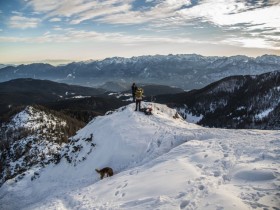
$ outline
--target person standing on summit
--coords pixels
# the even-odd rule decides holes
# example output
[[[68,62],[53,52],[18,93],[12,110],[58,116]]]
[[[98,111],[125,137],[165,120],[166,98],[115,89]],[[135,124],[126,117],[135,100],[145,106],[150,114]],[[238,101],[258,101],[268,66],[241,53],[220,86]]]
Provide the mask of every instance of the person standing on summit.
[[[133,102],[135,102],[135,95],[137,88],[137,87],[134,82],[131,87],[132,91]]]
[[[135,110],[136,112],[138,107],[138,111],[141,111],[141,103],[143,95],[144,92],[142,88],[137,88],[136,93],[135,91],[136,102],[136,106]]]

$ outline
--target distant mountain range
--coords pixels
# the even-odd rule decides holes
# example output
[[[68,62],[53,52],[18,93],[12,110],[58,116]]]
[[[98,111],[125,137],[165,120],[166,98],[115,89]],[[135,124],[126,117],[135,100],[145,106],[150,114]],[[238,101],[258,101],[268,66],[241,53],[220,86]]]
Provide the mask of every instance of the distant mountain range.
[[[143,56],[128,58],[115,57],[105,59],[101,61],[77,62],[71,63],[67,65],[57,67],[47,64],[43,64],[39,63],[27,65],[11,66],[0,69],[0,81],[6,81],[18,78],[24,78],[45,79],[72,84],[95,87],[102,85],[107,82],[119,82],[127,85],[133,82],[140,83],[158,84],[178,87],[187,90],[204,87],[209,84],[229,76],[238,75],[256,75],[277,70],[280,70],[280,57],[273,55],[265,55],[255,58],[244,56],[218,57],[209,57],[193,54],[186,55],[169,55]],[[104,86],[111,86],[108,83]]]
[[[173,107],[177,107],[178,111],[190,121],[194,120],[198,124],[210,127],[231,128],[244,128],[267,129],[280,129],[280,71],[276,71],[255,76],[231,76],[211,84],[201,89],[177,94],[157,96],[157,102],[168,104]]]

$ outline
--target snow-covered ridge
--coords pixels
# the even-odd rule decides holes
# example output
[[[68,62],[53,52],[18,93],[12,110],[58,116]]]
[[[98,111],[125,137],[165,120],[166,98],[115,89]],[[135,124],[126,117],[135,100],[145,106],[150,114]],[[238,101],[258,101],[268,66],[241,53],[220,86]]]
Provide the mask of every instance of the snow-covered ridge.
[[[185,129],[180,125],[185,125],[186,122],[181,118],[174,120],[176,114],[176,110],[170,109],[164,105],[147,103],[146,106],[152,106],[153,110],[153,116],[147,116],[140,112],[134,112],[134,104],[123,107],[114,112],[109,112],[105,117],[98,117],[95,119],[84,128],[77,132],[77,135],[72,138],[75,139],[86,139],[92,134],[97,148],[101,146],[100,150],[110,150],[110,156],[104,158],[103,154],[96,151],[92,160],[93,165],[96,161],[97,166],[101,167],[105,165],[115,165],[115,170],[120,171],[129,168],[133,165],[143,164],[144,162],[149,160],[157,155],[159,155],[188,140],[188,136],[181,136],[177,138],[173,135],[175,131]],[[162,135],[161,131],[165,131],[166,135],[162,137],[161,141],[157,141],[160,135]],[[189,128],[196,128],[197,126],[193,124],[189,124]],[[99,159],[103,159],[102,162],[106,160],[102,165]],[[154,135],[154,131],[158,131],[158,135]],[[161,145],[160,149],[158,145]],[[167,129],[166,124],[169,128]]]
[[[27,106],[24,110],[15,115],[10,121],[1,125],[0,130],[0,143],[1,148],[0,153],[1,162],[0,173],[0,186],[7,180],[14,178],[15,180],[19,180],[25,176],[31,170],[33,175],[32,179],[36,178],[39,174],[39,172],[42,168],[51,163],[59,163],[62,153],[67,156],[69,149],[76,145],[70,147],[66,147],[66,143],[68,143],[69,126],[73,126],[73,124],[69,125],[64,119],[58,117],[51,113],[48,113],[32,106]]]
[[[71,144],[76,146],[71,148],[67,154],[71,155],[71,164],[66,158],[62,157],[59,163],[47,166],[41,170],[37,178],[31,181],[33,174],[31,169],[17,184],[14,179],[7,181],[0,189],[0,209],[142,209],[249,209],[256,208],[277,209],[279,205],[280,165],[280,136],[279,131],[242,130],[208,129],[184,121],[176,114],[176,110],[170,109],[163,105],[145,103],[144,106],[153,106],[153,115],[148,116],[134,110],[134,104],[123,107],[104,116],[96,118],[71,138]],[[110,166],[115,172],[115,176],[99,181],[99,176],[94,169]],[[77,152],[72,153],[75,147]]]
[[[18,128],[22,127],[25,128],[38,129],[44,125],[48,126],[47,127],[59,125],[64,126],[66,126],[66,121],[62,121],[53,115],[47,114],[45,112],[39,111],[34,108],[31,106],[27,106],[24,110],[13,117],[8,126],[10,127],[14,127]]]

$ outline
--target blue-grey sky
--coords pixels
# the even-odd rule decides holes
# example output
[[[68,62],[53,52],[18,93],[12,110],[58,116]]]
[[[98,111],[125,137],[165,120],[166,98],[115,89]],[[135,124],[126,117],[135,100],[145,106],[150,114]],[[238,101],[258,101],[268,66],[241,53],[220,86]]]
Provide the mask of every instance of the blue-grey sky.
[[[117,56],[129,57],[142,55],[167,54],[184,54],[195,53],[205,55],[227,56],[240,54],[254,57],[265,54],[273,54],[280,55],[280,0],[0,0],[0,63],[22,63],[46,61],[51,62],[64,62],[103,58]]]

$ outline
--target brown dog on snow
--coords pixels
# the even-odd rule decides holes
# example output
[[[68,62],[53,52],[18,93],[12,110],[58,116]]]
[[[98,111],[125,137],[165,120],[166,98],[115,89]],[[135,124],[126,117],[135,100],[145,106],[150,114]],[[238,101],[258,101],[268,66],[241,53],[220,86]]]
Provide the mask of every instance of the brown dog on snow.
[[[96,169],[95,169],[97,173],[101,174],[100,175],[100,178],[103,179],[106,174],[108,178],[110,175],[110,177],[113,176],[113,172],[112,168],[108,167],[106,167],[100,170]]]

